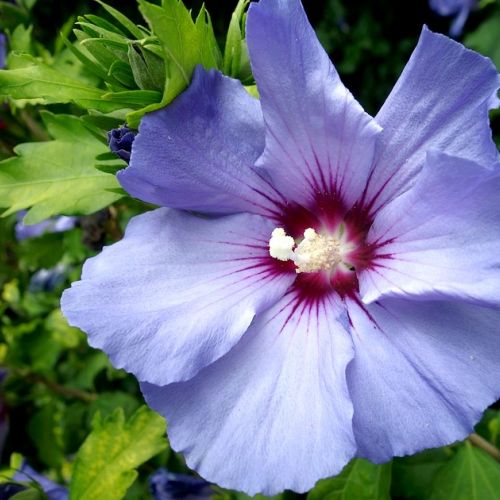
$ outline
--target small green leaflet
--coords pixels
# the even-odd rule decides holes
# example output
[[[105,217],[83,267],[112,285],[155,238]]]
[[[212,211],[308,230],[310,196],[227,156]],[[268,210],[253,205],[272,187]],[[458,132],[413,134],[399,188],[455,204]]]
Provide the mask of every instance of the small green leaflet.
[[[94,168],[97,156],[109,151],[105,142],[98,139],[89,124],[76,117],[65,115],[55,115],[43,111],[42,116],[53,141],[21,144],[15,148],[17,156],[0,162],[0,203],[5,210],[2,215],[9,215],[19,210],[31,207],[25,218],[26,223],[33,224],[58,214],[89,214],[109,205],[123,196],[114,190],[120,187],[115,177]]]
[[[223,63],[223,72],[228,75],[235,78],[239,78],[244,81],[251,79],[251,72],[247,45],[245,39],[245,26],[246,16],[245,12],[250,0],[239,0],[237,5],[232,15],[226,39]]]
[[[317,483],[314,489],[310,491],[307,497],[310,500],[390,500],[391,470],[391,464],[377,465],[363,459],[354,459],[348,464],[338,476],[322,480]]]
[[[116,500],[123,498],[127,490],[133,483],[137,476],[136,468],[166,448],[167,444],[165,437],[165,423],[164,419],[143,405],[134,414],[129,420],[125,421],[123,410],[119,408],[102,421],[99,413],[94,419],[92,431],[83,444],[78,452],[74,467],[70,485],[70,500],[93,500],[97,499]]]
[[[474,447],[467,440],[458,450],[456,454],[436,475],[434,479],[430,500],[495,500],[500,499],[500,464],[480,449]]]

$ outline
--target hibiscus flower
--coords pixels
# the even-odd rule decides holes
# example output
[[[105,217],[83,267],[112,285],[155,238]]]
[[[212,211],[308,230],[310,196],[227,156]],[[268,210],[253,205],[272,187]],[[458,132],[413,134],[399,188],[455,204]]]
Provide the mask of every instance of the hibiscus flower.
[[[298,0],[262,0],[249,6],[246,36],[260,100],[251,97],[239,82],[199,66],[188,89],[166,108],[145,116],[133,144],[130,166],[119,173],[119,181],[132,196],[163,207],[132,219],[123,239],[84,264],[82,278],[63,295],[62,308],[70,323],[86,331],[91,345],[104,350],[115,365],[136,375],[148,404],[167,418],[170,443],[207,480],[252,494],[260,492],[270,495],[287,488],[303,493],[319,479],[339,473],[353,456],[380,462],[465,438],[486,408],[500,396],[500,202],[500,167],[488,120],[488,110],[496,104],[500,78],[491,62],[448,38],[423,29],[418,45],[396,86],[375,118],[368,115],[345,87],[317,39]]]
[[[475,6],[478,0],[429,0],[429,4],[432,10],[441,16],[448,16],[455,15],[455,18],[452,23],[450,30],[450,35],[456,37],[461,34],[470,12]]]

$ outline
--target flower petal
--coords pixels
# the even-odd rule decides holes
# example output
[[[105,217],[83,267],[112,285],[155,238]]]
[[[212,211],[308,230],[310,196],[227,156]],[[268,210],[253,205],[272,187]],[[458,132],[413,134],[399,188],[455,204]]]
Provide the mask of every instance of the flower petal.
[[[398,299],[387,299],[362,309],[352,302],[349,307],[355,356],[347,371],[349,389],[354,405],[354,430],[359,449],[359,456],[378,462],[389,460],[393,456],[411,454],[426,448],[442,446],[464,438],[473,431],[473,427],[481,417],[483,410],[500,396],[499,331],[500,311],[471,305],[448,302],[417,302]]]
[[[375,209],[383,205],[406,189],[414,177],[423,166],[427,152],[431,149],[439,149],[446,153],[475,161],[482,165],[490,165],[499,158],[489,125],[488,111],[500,103],[496,96],[500,83],[500,77],[491,61],[443,35],[433,33],[424,27],[418,44],[399,80],[375,119],[383,128],[382,145],[369,187],[369,199]]]
[[[380,128],[370,116],[364,112],[359,104],[341,82],[339,76],[317,38],[299,0],[261,0],[258,4],[252,3],[249,10],[247,25],[247,39],[253,71],[259,90],[266,128],[266,149],[258,164],[271,175],[274,185],[292,201],[306,205],[317,192],[338,193],[347,205],[351,206],[362,193],[371,165]]]
[[[244,211],[267,214],[276,206],[270,200],[275,193],[251,167],[264,148],[264,129],[259,102],[245,91],[240,82],[226,77],[214,70],[206,72],[201,66],[196,69],[191,86],[167,107],[147,115],[143,119],[132,147],[130,166],[118,173],[118,178],[123,187],[132,195],[144,201],[168,207],[195,210],[210,213],[231,213]]]
[[[87,332],[90,344],[105,351],[115,366],[131,372],[140,380],[161,384],[188,379],[230,350],[248,328],[254,316],[276,302],[296,278],[293,273],[276,276],[269,264],[267,241],[273,228],[272,223],[258,216],[243,214],[207,220],[174,210],[159,209],[134,218],[129,224],[124,240],[104,249],[102,253],[85,264],[81,280],[64,292],[61,308],[71,324]]]
[[[346,385],[345,370],[352,357],[352,343],[344,328],[336,318],[338,307],[331,298],[313,307],[297,302],[291,293],[269,310],[256,318],[253,325],[233,350],[189,381],[163,387],[141,384],[147,403],[167,418],[169,438],[173,448],[185,455],[188,465],[199,472],[204,478],[225,487],[245,491],[249,496],[259,492],[272,496],[286,488],[301,492],[309,490],[318,479],[338,473],[356,451],[351,427],[352,409]]]
[[[417,296],[424,298],[434,294],[452,296],[469,301],[500,305],[500,163],[492,171],[475,163],[433,151],[428,156],[426,164],[413,187],[379,212],[368,236],[368,241],[378,246],[379,257],[374,260],[373,267],[360,273],[360,288],[364,302],[372,302],[383,296]]]

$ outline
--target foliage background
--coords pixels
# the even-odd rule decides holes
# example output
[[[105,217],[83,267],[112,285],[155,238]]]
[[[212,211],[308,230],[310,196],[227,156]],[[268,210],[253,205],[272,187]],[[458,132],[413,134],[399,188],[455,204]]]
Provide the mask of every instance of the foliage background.
[[[1,174],[7,163],[0,164],[0,205],[7,211],[0,220],[0,360],[2,381],[0,399],[0,450],[2,470],[0,482],[10,481],[24,458],[34,468],[62,485],[69,485],[72,498],[150,498],[149,476],[159,467],[190,474],[180,456],[171,451],[163,435],[165,421],[145,408],[135,378],[113,368],[103,353],[88,347],[84,334],[66,324],[59,310],[60,292],[79,276],[83,261],[106,245],[119,240],[130,217],[150,208],[117,192],[94,203],[103,209],[82,216],[74,229],[17,242],[14,233],[17,210],[25,207],[9,198]],[[305,6],[321,40],[336,65],[345,83],[369,113],[375,114],[395,82],[416,43],[423,23],[446,34],[451,20],[440,18],[429,9],[426,1],[366,0],[305,0]],[[477,428],[477,434],[466,442],[377,465],[360,460],[353,461],[339,477],[322,481],[307,495],[314,499],[500,499],[500,452],[500,409],[494,404]],[[21,17],[8,2],[0,2],[0,28],[11,34],[11,46],[55,66],[68,56],[58,36],[59,30],[68,34],[77,15],[93,13],[110,19],[99,4],[85,1],[27,0]],[[67,145],[54,117],[40,112],[44,109],[56,114],[82,115],[82,108],[72,103],[55,101],[45,105],[6,99],[0,111],[0,159],[14,156],[13,148],[20,143],[46,141],[51,138]],[[500,68],[500,1],[486,0],[471,14],[462,37],[465,44],[493,58]],[[236,2],[208,0],[204,3],[210,12],[219,46],[223,48],[227,28]],[[64,277],[54,286],[33,287],[33,276],[41,269],[51,269],[59,264],[64,267]],[[16,168],[48,170],[44,150],[24,148],[25,162],[12,164]],[[135,22],[144,24],[134,0],[108,1]],[[94,145],[91,133],[88,140],[108,164],[108,173],[124,166],[107,155],[103,137]],[[98,86],[95,76],[71,61],[81,81]],[[239,499],[245,495],[213,487],[213,496]],[[491,113],[496,142],[500,144],[500,113]],[[196,13],[201,7],[201,0],[184,2]],[[43,494],[33,483],[30,498],[43,498]],[[0,95],[7,97],[6,82],[0,78]],[[60,192],[68,193],[72,186],[62,186]],[[285,491],[283,498],[298,496]],[[109,120],[110,127],[121,120]],[[62,125],[74,122],[65,118]]]

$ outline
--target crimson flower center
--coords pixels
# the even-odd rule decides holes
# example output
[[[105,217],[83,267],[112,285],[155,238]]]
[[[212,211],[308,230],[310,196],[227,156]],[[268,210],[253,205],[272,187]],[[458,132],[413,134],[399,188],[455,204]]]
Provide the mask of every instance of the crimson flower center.
[[[358,273],[374,264],[377,247],[367,244],[367,235],[372,223],[372,219],[364,207],[358,205],[348,209],[336,195],[322,194],[317,196],[314,205],[308,208],[297,205],[289,205],[284,208],[283,213],[269,239],[269,255],[276,272],[295,272],[297,276],[294,286],[304,299],[319,298],[334,291],[341,296],[355,296],[359,290]]]
[[[322,271],[335,272],[338,267],[344,267],[347,271],[351,266],[349,262],[349,254],[355,249],[354,245],[347,240],[344,226],[340,225],[333,234],[326,231],[318,233],[314,228],[308,228],[303,232],[303,237],[298,241],[287,235],[283,228],[276,228],[272,233],[269,243],[269,250],[271,257],[283,261],[291,261],[295,264],[297,273],[310,273]]]

